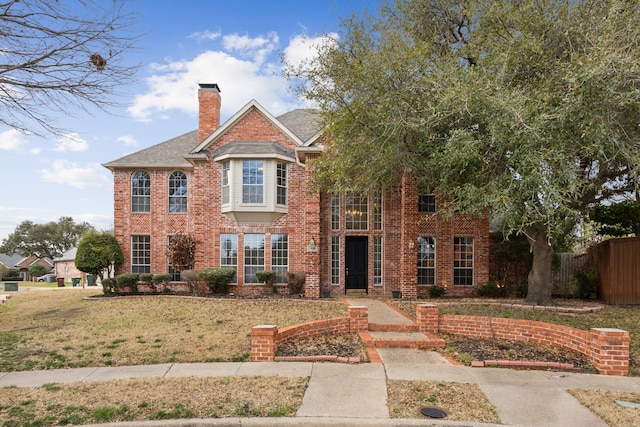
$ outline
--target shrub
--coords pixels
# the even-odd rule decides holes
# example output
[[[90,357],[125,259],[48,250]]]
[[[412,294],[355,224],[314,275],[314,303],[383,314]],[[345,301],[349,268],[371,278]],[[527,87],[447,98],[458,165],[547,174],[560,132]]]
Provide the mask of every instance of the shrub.
[[[446,293],[446,289],[444,286],[436,285],[434,286],[429,288],[429,296],[433,298],[443,297]]]
[[[290,295],[295,295],[302,294],[306,278],[306,272],[287,272],[287,281]]]
[[[154,275],[150,273],[142,273],[144,274],[140,274],[139,279],[140,281],[148,284],[151,283]]]
[[[43,265],[39,264],[34,264],[29,267],[28,272],[29,276],[34,277],[38,277],[47,274],[47,270]]]
[[[277,287],[275,286],[276,274],[273,270],[260,270],[256,272],[256,276],[257,280],[261,282],[266,284],[267,286],[271,288],[272,293],[277,293]]]
[[[215,293],[220,293],[224,294],[228,293],[228,286],[236,275],[236,270],[232,268],[206,268],[199,273],[198,277],[206,281],[211,291]]]
[[[126,274],[122,274],[116,277],[117,288],[121,289],[124,288],[129,288],[132,293],[138,293],[137,284],[140,278],[139,274],[135,273],[128,273]]]
[[[154,274],[152,280],[153,284],[157,285],[161,284],[165,284],[172,280],[172,274]]]
[[[117,283],[115,278],[104,278],[106,279],[102,279],[101,284],[103,289],[103,293],[107,295],[110,295],[115,293],[116,291],[116,287]]]
[[[517,289],[516,287],[515,296],[518,298],[524,298],[527,296],[528,292],[528,285],[527,283],[523,283],[523,284],[518,285]]]
[[[505,297],[505,288],[500,286],[494,282],[489,282],[477,288],[476,292],[478,296],[491,297]]]

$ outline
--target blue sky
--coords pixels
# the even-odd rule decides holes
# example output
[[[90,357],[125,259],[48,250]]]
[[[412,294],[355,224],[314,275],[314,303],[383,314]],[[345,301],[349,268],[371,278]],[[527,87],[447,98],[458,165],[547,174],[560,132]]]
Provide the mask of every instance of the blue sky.
[[[111,229],[113,222],[113,183],[111,172],[99,165],[193,130],[197,127],[197,83],[219,83],[222,99],[222,122],[254,98],[275,115],[306,105],[290,93],[288,83],[279,75],[281,54],[294,61],[311,54],[313,41],[323,34],[338,30],[338,19],[364,7],[375,8],[376,0],[236,0],[231,2],[214,0],[134,0],[127,8],[140,15],[137,30],[145,34],[130,59],[143,64],[135,84],[124,89],[126,97],[118,100],[125,106],[113,110],[112,114],[75,112],[57,123],[70,131],[67,138],[26,136],[8,128],[0,128],[0,181],[4,184],[0,193],[0,241],[13,232],[18,224],[26,220],[41,223],[58,220],[61,216],[72,216],[76,222],[87,221],[100,230]]]

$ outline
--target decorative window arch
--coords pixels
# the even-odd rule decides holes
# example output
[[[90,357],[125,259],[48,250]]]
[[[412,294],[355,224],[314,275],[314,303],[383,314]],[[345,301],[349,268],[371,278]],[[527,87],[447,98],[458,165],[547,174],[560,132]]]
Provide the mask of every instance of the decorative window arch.
[[[132,212],[150,212],[150,177],[147,171],[137,171],[133,173],[131,180],[131,208]]]
[[[188,183],[186,174],[181,171],[174,171],[169,178],[169,213],[187,213],[187,207]]]

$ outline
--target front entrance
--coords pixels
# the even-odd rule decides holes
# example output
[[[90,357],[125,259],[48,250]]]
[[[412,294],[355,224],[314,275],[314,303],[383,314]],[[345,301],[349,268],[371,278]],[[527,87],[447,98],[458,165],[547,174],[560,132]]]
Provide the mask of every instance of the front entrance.
[[[345,246],[345,291],[354,290],[362,290],[367,293],[368,287],[367,281],[368,277],[367,264],[368,266],[368,238],[365,236],[347,236]]]

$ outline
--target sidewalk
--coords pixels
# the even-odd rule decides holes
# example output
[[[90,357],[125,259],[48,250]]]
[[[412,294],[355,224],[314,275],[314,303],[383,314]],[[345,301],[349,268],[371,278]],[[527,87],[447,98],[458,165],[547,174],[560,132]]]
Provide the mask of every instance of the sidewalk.
[[[566,390],[575,387],[640,392],[640,378],[623,377],[543,371],[525,371],[494,368],[474,368],[451,365],[436,352],[410,349],[377,349],[383,362],[353,365],[316,362],[247,362],[170,364],[0,373],[0,386],[35,387],[54,382],[102,381],[133,377],[230,376],[234,375],[251,376],[264,375],[307,376],[311,379],[295,418],[243,418],[204,420],[184,420],[153,422],[120,423],[119,426],[194,426],[321,425],[342,426],[473,426],[489,426],[490,424],[461,423],[428,419],[390,419],[387,405],[386,380],[408,380],[476,383],[497,409],[502,425],[521,426],[607,426],[604,422],[576,401]],[[411,323],[407,318],[378,300],[362,298],[350,299],[350,305],[368,305],[370,322],[378,324]],[[102,427],[117,424],[101,424]]]

